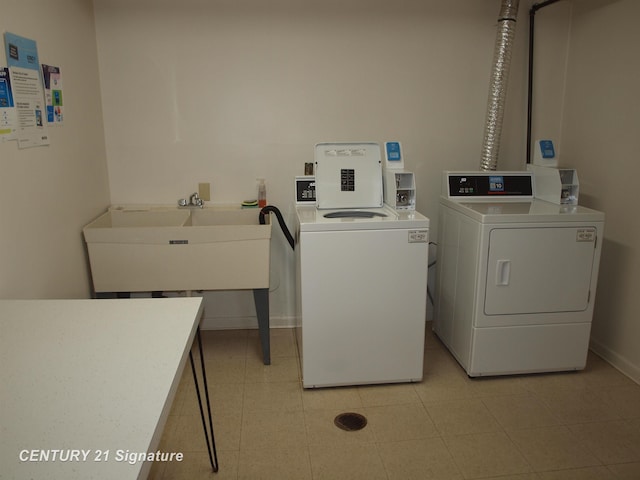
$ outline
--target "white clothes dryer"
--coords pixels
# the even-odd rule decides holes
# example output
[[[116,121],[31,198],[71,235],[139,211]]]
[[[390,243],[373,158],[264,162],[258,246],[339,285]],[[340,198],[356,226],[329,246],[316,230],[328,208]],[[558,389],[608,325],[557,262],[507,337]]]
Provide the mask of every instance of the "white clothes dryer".
[[[535,198],[534,178],[532,172],[444,172],[439,221],[435,318],[432,328],[470,376],[496,375],[584,369],[586,363],[604,228],[604,213],[574,205],[558,205]]]

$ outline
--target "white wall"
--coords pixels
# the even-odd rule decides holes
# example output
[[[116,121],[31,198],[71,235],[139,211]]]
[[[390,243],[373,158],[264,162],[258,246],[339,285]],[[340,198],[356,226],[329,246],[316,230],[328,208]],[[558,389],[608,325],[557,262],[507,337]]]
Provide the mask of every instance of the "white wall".
[[[571,17],[573,2],[565,0],[549,5],[538,10],[535,14],[534,47],[533,82],[532,137],[532,148],[535,141],[541,139],[552,139],[558,154],[562,158],[562,129],[563,107],[566,83],[567,65],[567,60],[569,52]],[[533,149],[530,157],[533,161]]]
[[[417,176],[418,210],[432,219],[434,240],[442,169],[478,169],[500,0],[410,0],[402,3],[378,0],[323,1],[201,0],[94,0],[111,194],[113,203],[172,203],[196,190],[198,182],[210,182],[213,203],[237,203],[255,196],[256,177],[266,177],[269,202],[289,214],[293,196],[293,177],[303,173],[304,162],[313,161],[313,144],[324,141],[402,141],[407,165]],[[501,169],[519,169],[524,165],[525,120],[526,4],[521,10],[521,24],[514,58],[503,138]],[[272,262],[272,319],[288,322],[293,315],[293,256],[275,226]],[[253,314],[250,294],[207,294],[206,316],[235,317],[242,322]],[[234,313],[228,304],[238,304]]]
[[[640,309],[640,257],[639,253],[640,217],[633,209],[636,192],[632,180],[640,174],[638,131],[640,127],[640,101],[636,91],[640,81],[640,58],[637,53],[640,37],[636,23],[640,15],[640,3],[632,0],[582,0],[560,2],[539,10],[536,16],[536,44],[534,95],[533,138],[556,138],[560,166],[578,168],[580,184],[580,204],[604,211],[606,216],[605,231],[591,340],[592,348],[621,370],[640,383],[640,324],[637,313]]]
[[[63,78],[64,126],[49,129],[51,145],[19,150],[15,141],[0,143],[0,298],[86,298],[90,295],[88,271],[81,229],[110,204],[97,63],[93,8],[90,0],[38,0],[22,1],[0,0],[0,31],[12,33],[36,40],[40,61],[61,67]],[[6,66],[3,38],[0,65]]]
[[[638,202],[637,180],[640,176],[640,97],[637,92],[640,81],[640,32],[637,23],[640,18],[640,3],[635,0],[583,0],[575,3],[571,19],[570,45],[563,119],[563,156],[565,164],[577,167],[580,175],[580,203],[604,211],[606,215],[605,233],[592,335],[593,348],[640,383],[640,278],[640,216],[634,207]]]

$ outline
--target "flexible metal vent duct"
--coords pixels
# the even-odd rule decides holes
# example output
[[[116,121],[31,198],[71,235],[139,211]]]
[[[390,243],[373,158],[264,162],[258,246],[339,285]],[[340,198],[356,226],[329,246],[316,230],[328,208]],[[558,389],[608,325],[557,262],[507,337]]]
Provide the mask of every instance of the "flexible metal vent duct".
[[[497,165],[507,89],[512,46],[514,39],[519,0],[503,0],[498,20],[498,28],[494,53],[494,58],[490,84],[483,145],[480,168],[485,171],[496,170]]]

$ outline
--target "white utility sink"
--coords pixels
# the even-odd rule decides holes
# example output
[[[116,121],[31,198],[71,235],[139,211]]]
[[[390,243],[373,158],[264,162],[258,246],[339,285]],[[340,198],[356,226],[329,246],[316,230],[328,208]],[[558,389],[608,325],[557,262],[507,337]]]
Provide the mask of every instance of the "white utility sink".
[[[121,206],[112,208],[82,229],[87,245],[95,292],[126,292],[149,291],[261,289],[269,287],[269,247],[271,232],[271,224],[259,225],[259,209],[243,209],[233,206],[217,206],[193,209],[165,206]]]

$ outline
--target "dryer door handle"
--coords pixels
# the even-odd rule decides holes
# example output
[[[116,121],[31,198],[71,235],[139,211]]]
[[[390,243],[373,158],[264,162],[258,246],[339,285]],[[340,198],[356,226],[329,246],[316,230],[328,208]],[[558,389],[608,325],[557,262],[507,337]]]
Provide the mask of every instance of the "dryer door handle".
[[[511,260],[498,260],[496,268],[496,286],[505,286],[509,285],[510,279]]]

